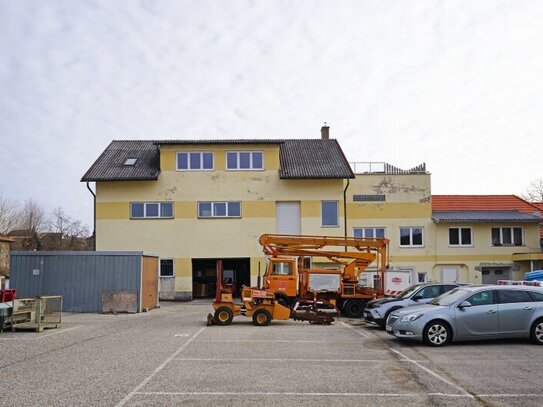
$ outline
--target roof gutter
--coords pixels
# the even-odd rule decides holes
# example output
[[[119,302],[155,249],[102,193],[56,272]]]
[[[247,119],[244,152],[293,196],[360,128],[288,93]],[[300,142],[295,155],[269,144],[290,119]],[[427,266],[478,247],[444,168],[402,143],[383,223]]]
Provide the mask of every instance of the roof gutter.
[[[88,189],[93,196],[93,247],[94,251],[96,251],[96,195],[92,190],[89,185],[89,182],[86,182],[87,189]]]

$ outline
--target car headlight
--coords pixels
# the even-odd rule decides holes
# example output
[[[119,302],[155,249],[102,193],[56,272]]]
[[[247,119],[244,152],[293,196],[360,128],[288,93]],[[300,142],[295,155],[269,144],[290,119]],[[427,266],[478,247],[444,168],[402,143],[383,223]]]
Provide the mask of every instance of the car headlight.
[[[411,322],[416,320],[420,318],[423,314],[421,313],[412,313],[414,314],[409,314],[403,317],[402,316],[401,322]]]

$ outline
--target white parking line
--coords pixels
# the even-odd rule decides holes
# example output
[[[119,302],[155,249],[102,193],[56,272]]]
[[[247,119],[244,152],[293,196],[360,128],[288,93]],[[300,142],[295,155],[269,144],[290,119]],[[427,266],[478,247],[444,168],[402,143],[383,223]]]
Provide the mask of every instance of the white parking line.
[[[355,329],[351,326],[345,323],[346,322],[342,322],[340,323],[349,329],[363,337],[368,337],[368,335],[367,334]]]
[[[196,361],[207,362],[205,361],[214,362],[234,362],[238,361],[249,362],[253,362],[257,361],[262,362],[325,362],[350,363],[363,363],[367,362],[369,363],[390,362],[390,360],[384,359],[309,359],[287,358],[176,358],[173,360],[180,361]],[[402,360],[402,362],[410,362],[412,361]]]
[[[15,340],[19,341],[24,340],[22,341],[33,340],[40,340],[51,336],[60,334],[68,332],[82,327],[81,326],[77,326],[73,327],[64,329],[60,328],[55,331],[45,334],[41,333],[34,333],[40,336],[29,337],[25,337],[21,336],[5,338],[0,338],[0,341],[4,340],[6,341]],[[32,333],[34,332],[29,332]]]
[[[237,340],[200,340],[196,342],[201,343],[308,343],[331,344],[360,344],[360,342],[353,342],[331,341],[321,340],[317,341],[305,340],[246,340],[241,339]]]
[[[203,327],[178,349],[148,376],[139,384],[126,396],[117,404],[117,407],[120,407],[124,405],[144,386],[158,373],[163,369],[180,353],[203,331],[207,327]]]
[[[259,396],[306,396],[347,397],[387,397],[392,398],[436,396],[458,398],[475,398],[468,394],[433,393],[348,393],[350,392],[342,393],[300,392],[137,392],[134,394],[142,395],[157,396],[164,395],[173,396],[177,395],[182,396],[182,395],[195,396],[199,395],[206,396],[226,396],[230,395],[237,396],[250,396],[254,395]]]
[[[446,379],[442,376],[428,368],[427,368],[416,361],[407,357],[397,350],[390,348],[391,351],[399,355],[404,360],[410,362],[414,364],[423,370],[436,378],[453,387],[465,394],[470,396],[473,397],[472,395],[468,393],[465,389],[457,385]]]

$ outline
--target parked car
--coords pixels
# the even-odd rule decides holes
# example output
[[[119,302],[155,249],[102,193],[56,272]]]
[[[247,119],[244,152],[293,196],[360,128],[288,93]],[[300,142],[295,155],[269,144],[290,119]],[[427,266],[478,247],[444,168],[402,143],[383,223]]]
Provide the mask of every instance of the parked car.
[[[421,283],[410,286],[398,295],[397,297],[376,299],[368,302],[364,311],[364,317],[365,321],[375,323],[385,329],[385,322],[391,312],[395,311],[402,308],[413,305],[425,304],[437,296],[458,287],[461,283]]]
[[[529,338],[538,345],[543,345],[543,288],[526,286],[488,285],[458,287],[436,298],[425,305],[411,306],[391,313],[386,322],[386,331],[399,338],[423,341],[430,346],[443,346],[451,341],[507,338]]]

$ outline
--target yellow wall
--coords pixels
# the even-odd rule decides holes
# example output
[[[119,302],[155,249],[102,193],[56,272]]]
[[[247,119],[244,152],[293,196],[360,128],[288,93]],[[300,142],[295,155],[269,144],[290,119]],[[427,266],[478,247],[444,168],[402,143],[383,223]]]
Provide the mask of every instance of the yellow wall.
[[[97,182],[97,250],[141,250],[158,254],[162,257],[175,259],[175,292],[188,293],[192,292],[192,259],[205,258],[250,258],[251,283],[255,285],[259,262],[262,275],[266,264],[257,238],[264,233],[276,233],[276,201],[301,201],[301,233],[308,234],[340,236],[344,235],[343,198],[344,180],[280,180],[279,175],[279,145],[214,145],[192,146],[161,146],[161,173],[158,181]],[[347,192],[347,234],[352,236],[354,227],[386,227],[386,237],[390,239],[390,258],[392,267],[413,268],[413,282],[417,273],[426,273],[429,280],[441,280],[441,267],[458,266],[461,281],[481,282],[480,265],[488,263],[512,264],[512,253],[540,251],[538,225],[524,225],[526,245],[522,247],[490,247],[490,225],[473,225],[475,246],[470,248],[448,248],[448,225],[436,224],[432,221],[430,174],[390,175],[364,174],[350,180]],[[197,201],[242,201],[242,219],[197,219]],[[145,219],[131,220],[129,216],[130,202],[147,202],[152,201],[170,201],[174,203],[174,219]],[[264,151],[264,171],[225,171],[226,151]],[[176,171],[175,151],[214,151],[214,171]],[[399,247],[399,227],[424,227],[424,246],[419,248]],[[321,204],[322,200],[337,200],[339,205],[339,227],[321,227]],[[353,194],[385,194],[386,202],[353,202]],[[530,262],[515,263],[518,278]]]
[[[161,146],[161,173],[158,181],[97,182],[97,250],[140,250],[157,253],[163,258],[175,258],[175,290],[182,292],[192,292],[192,258],[250,258],[252,280],[256,283],[259,260],[264,273],[263,254],[257,239],[262,233],[276,233],[276,201],[301,201],[301,233],[308,234],[343,235],[342,203],[338,207],[340,212],[339,227],[321,227],[321,200],[342,200],[343,180],[280,180],[279,175],[279,146],[243,145],[239,146]],[[242,218],[238,219],[197,219],[197,201],[241,201]],[[225,151],[242,151],[264,151],[264,171],[225,171]],[[214,171],[175,171],[175,151],[214,151]],[[130,202],[150,202],[155,201],[174,201],[174,219],[130,219]]]

